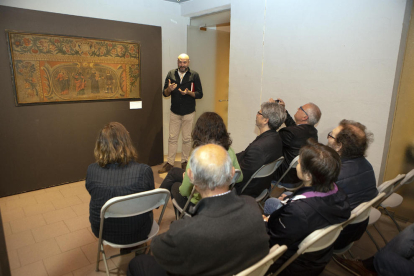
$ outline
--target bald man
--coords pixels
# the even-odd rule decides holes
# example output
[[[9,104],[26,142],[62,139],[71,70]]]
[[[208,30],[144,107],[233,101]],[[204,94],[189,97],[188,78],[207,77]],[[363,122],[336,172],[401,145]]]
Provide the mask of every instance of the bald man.
[[[279,130],[279,134],[282,139],[283,145],[283,151],[284,161],[280,167],[276,171],[274,175],[274,179],[277,180],[283,175],[288,168],[291,162],[299,153],[300,148],[304,146],[309,138],[311,138],[317,142],[318,140],[318,132],[315,126],[319,121],[321,117],[321,112],[318,106],[312,103],[308,103],[299,107],[294,115],[294,120],[290,115],[286,109],[286,114],[285,127]],[[286,185],[292,187],[296,186],[300,181],[297,176],[296,169],[292,168],[281,182],[285,184],[289,183],[293,185]],[[279,104],[285,107],[285,103],[282,99],[278,99]],[[269,99],[270,103],[275,100]]]
[[[217,145],[209,144],[195,149],[192,153],[190,160],[190,166],[187,173],[202,198],[196,206],[192,217],[179,220],[172,223],[168,231],[155,237],[151,243],[151,250],[154,257],[146,255],[141,255],[133,259],[129,266],[128,275],[149,275],[153,276],[164,275],[196,275],[200,276],[207,275],[234,275],[252,265],[268,254],[269,250],[269,240],[261,214],[260,210],[252,197],[246,196],[237,196],[236,191],[230,192],[229,187],[234,171],[230,157],[225,149]]]
[[[178,56],[178,68],[169,71],[166,78],[163,93],[164,97],[168,97],[171,95],[170,121],[169,128],[168,151],[168,157],[167,161],[157,173],[165,173],[171,170],[173,167],[177,150],[179,133],[182,129],[182,142],[181,165],[182,169],[186,169],[188,157],[191,149],[191,134],[196,104],[195,100],[203,97],[201,82],[198,73],[189,69],[190,60],[188,54],[182,54]]]

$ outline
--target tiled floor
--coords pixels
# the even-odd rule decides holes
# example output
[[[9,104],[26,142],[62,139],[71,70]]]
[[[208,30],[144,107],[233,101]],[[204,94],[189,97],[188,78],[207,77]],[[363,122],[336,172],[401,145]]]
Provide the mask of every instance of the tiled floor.
[[[95,272],[96,260],[98,243],[90,228],[89,215],[89,205],[90,197],[85,187],[85,181],[78,182],[12,196],[0,199],[0,203],[9,260],[13,276],[70,276],[105,275],[103,263],[100,264],[100,272]],[[108,260],[108,264],[112,275],[126,275],[127,266],[134,254],[130,254]],[[168,228],[171,222],[175,218],[171,201],[167,206],[160,229],[160,233],[165,232]],[[166,174],[159,176],[157,172],[160,166],[153,168],[156,188],[160,185]],[[118,254],[119,250],[107,247],[106,251],[108,255]],[[160,210],[154,211],[155,219],[159,218]]]
[[[74,183],[8,197],[0,198],[0,203],[9,260],[13,276],[68,276],[105,275],[103,263],[100,263],[100,272],[95,272],[97,249],[97,239],[91,231],[88,218],[90,197],[85,188],[85,183],[82,181]],[[363,238],[355,244],[352,250],[355,256],[366,258],[374,254],[376,250],[371,240],[364,234]],[[111,275],[126,275],[127,266],[134,254],[130,254],[108,260],[108,264],[111,270]],[[383,216],[377,225],[388,241],[398,233],[395,226],[387,217]],[[168,229],[170,224],[175,218],[171,202],[167,206],[160,229],[160,234]],[[351,275],[331,261],[322,275]],[[166,174],[158,175],[157,171],[161,166],[153,167],[156,188],[160,185]],[[382,248],[384,243],[374,228],[370,227],[371,232]],[[110,255],[117,254],[118,250],[108,247],[104,250]],[[155,210],[154,215],[157,220],[159,216],[160,210]],[[400,223],[401,227],[405,227],[405,223]]]

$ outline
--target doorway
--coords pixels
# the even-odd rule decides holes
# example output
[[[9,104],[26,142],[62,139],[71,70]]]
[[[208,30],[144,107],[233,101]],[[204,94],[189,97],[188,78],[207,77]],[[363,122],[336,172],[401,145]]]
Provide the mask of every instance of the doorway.
[[[220,115],[227,126],[228,118],[228,98],[229,76],[230,31],[230,10],[217,13],[191,18],[191,22],[187,30],[187,51],[191,61],[190,68],[198,72],[200,76],[204,95],[201,100],[197,100],[196,115],[195,122],[201,114],[208,111],[214,111]]]

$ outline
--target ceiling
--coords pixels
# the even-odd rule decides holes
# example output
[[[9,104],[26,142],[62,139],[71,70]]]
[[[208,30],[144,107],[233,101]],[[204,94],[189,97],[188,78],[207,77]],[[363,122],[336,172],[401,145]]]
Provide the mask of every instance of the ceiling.
[[[191,0],[165,0],[163,1],[174,2],[180,4],[180,3],[189,1]]]

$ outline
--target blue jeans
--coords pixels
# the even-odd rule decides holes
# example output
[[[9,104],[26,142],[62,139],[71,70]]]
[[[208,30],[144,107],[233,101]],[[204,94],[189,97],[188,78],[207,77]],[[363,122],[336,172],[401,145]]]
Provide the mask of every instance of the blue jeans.
[[[266,201],[264,207],[264,214],[266,215],[270,215],[275,211],[282,207],[282,204],[280,199],[271,197],[267,200]],[[287,196],[292,194],[292,192],[284,192]]]
[[[379,275],[384,276],[391,276],[414,275],[414,224],[412,224],[399,234],[393,239],[383,248],[374,256],[374,265],[376,270]]]

